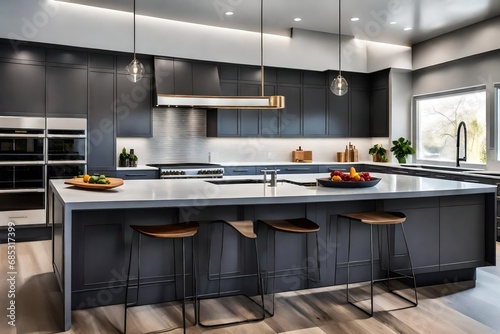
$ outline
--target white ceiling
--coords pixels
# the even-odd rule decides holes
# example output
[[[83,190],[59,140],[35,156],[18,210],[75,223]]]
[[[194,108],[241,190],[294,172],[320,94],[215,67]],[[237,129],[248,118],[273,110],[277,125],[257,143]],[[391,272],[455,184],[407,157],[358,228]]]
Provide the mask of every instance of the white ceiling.
[[[408,46],[495,16],[500,15],[500,0],[342,0],[342,34],[365,40]],[[144,15],[199,24],[260,32],[260,0],[136,0],[136,15]],[[264,32],[289,36],[294,28],[332,33],[338,33],[338,0],[266,0],[264,4]],[[133,7],[133,0],[59,0],[131,12]],[[350,17],[359,17],[360,21],[352,22]],[[225,16],[226,11],[235,12],[232,16]],[[293,21],[295,17],[303,18],[300,22]],[[413,30],[403,31],[404,27],[411,27]],[[390,24],[391,20],[397,23]]]

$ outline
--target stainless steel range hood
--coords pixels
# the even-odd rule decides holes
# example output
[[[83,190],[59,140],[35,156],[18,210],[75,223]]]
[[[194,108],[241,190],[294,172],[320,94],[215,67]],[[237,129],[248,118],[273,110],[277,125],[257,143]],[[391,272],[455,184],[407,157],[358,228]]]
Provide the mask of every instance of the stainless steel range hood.
[[[190,95],[179,95],[157,94],[157,106],[178,107],[200,108],[209,109],[283,109],[285,106],[285,100],[283,96],[212,96]]]

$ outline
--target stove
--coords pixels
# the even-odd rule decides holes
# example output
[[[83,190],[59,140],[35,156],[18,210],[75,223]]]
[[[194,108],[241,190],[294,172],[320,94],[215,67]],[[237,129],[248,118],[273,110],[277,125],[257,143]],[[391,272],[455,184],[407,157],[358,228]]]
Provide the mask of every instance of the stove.
[[[217,164],[205,163],[165,163],[163,164],[147,164],[147,166],[155,167],[159,169],[159,177],[162,179],[170,179],[193,178],[222,178],[224,173],[224,169],[221,165]]]

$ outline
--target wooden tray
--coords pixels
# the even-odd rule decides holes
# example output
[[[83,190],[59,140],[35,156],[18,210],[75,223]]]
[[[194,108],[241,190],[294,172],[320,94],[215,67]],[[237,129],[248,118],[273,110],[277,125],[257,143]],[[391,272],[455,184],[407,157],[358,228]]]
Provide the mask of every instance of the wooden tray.
[[[110,182],[109,184],[105,184],[87,183],[83,182],[83,178],[75,178],[68,180],[67,180],[63,183],[67,184],[86,189],[101,190],[105,190],[114,188],[123,185],[123,179],[119,178],[113,178],[109,177]]]
[[[318,178],[317,180],[320,185],[327,187],[350,188],[357,188],[370,187],[374,186],[379,183],[381,179],[379,178],[374,178],[372,177],[370,181],[333,181],[329,178]]]

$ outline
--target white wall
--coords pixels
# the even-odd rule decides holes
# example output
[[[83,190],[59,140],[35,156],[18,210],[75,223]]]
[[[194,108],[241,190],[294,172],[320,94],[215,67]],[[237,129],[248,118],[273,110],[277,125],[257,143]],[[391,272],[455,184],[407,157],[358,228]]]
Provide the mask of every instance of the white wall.
[[[413,70],[417,70],[423,68],[479,54],[494,50],[500,49],[500,38],[498,38],[500,27],[500,16],[458,30],[417,44],[413,45]]]
[[[133,37],[132,14],[118,11],[79,5],[51,0],[17,0],[15,1],[3,1],[0,13],[0,37],[5,38],[117,51],[133,52]],[[137,53],[244,64],[260,65],[260,34],[245,31],[191,24],[137,15],[136,19]],[[272,35],[265,35],[264,64],[270,66],[317,70],[338,69],[338,42],[336,35],[298,29],[294,29],[291,37]],[[358,40],[347,36],[342,36],[342,69],[350,71],[370,72],[389,67],[411,68],[410,48]]]

